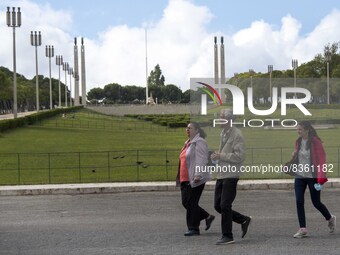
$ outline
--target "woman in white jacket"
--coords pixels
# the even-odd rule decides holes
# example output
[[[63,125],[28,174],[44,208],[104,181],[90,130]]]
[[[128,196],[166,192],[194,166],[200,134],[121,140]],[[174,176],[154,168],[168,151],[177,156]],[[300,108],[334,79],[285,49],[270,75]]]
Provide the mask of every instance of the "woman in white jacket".
[[[210,228],[211,224],[215,217],[207,212],[199,206],[199,201],[205,185],[205,183],[211,179],[210,173],[206,171],[202,171],[208,163],[208,147],[204,138],[206,137],[204,130],[200,128],[198,123],[193,122],[188,124],[187,128],[186,128],[188,139],[181,151],[179,161],[178,174],[176,181],[180,184],[181,190],[182,203],[186,211],[186,219],[188,230],[184,235],[189,236],[200,235],[199,225],[201,220],[205,219],[206,223],[205,231]]]

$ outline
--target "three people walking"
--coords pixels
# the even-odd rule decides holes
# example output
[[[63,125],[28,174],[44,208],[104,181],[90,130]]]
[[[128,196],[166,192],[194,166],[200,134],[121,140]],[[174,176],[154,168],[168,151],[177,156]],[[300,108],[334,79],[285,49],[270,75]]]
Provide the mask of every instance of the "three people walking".
[[[223,125],[220,137],[219,150],[211,154],[211,159],[224,169],[234,169],[230,172],[217,172],[217,177],[214,196],[214,207],[217,212],[221,214],[221,228],[222,236],[216,243],[217,245],[234,243],[233,228],[233,222],[238,223],[241,227],[242,232],[241,237],[244,238],[248,231],[249,226],[252,221],[252,217],[240,213],[233,209],[233,205],[237,192],[237,185],[241,172],[240,170],[244,162],[246,153],[246,149],[242,132],[234,126],[230,124],[234,119],[233,112],[229,109],[225,109],[220,111],[220,118],[228,121]],[[327,178],[325,174],[326,160],[326,155],[321,140],[318,136],[316,131],[308,121],[302,121],[298,126],[297,131],[299,136],[295,144],[295,149],[293,156],[295,164],[305,171],[298,171],[298,175],[295,176],[294,185],[298,220],[300,228],[293,236],[295,238],[302,238],[308,236],[308,232],[306,226],[306,222],[304,202],[304,195],[308,185],[312,202],[314,206],[323,216],[327,222],[330,234],[334,232],[336,227],[336,216],[331,214],[328,209],[321,201],[321,192],[323,185],[327,182]],[[199,227],[202,220],[206,222],[205,230],[209,229],[215,217],[199,206],[199,202],[206,182],[212,180],[209,171],[199,171],[199,169],[204,169],[208,162],[208,147],[205,138],[205,133],[198,123],[190,122],[186,128],[188,139],[181,151],[176,181],[181,190],[182,204],[186,210],[186,220],[188,231],[183,235],[188,236],[200,235],[200,231]]]

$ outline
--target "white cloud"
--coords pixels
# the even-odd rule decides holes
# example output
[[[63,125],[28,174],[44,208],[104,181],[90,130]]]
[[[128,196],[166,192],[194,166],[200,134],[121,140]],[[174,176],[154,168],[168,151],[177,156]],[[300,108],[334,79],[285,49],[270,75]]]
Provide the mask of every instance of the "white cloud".
[[[312,32],[306,35],[300,35],[299,32],[302,25],[295,19],[291,15],[287,15],[281,19],[281,26],[277,29],[272,25],[267,23],[262,20],[253,22],[250,27],[239,31],[232,36],[227,47],[226,59],[233,60],[226,63],[227,69],[227,74],[231,75],[235,72],[244,72],[251,68],[257,71],[267,72],[267,64],[274,64],[274,69],[283,70],[291,68],[291,59],[298,59],[299,64],[309,61],[317,54],[323,52],[323,48],[327,43],[339,41],[340,35],[340,31],[336,28],[340,26],[340,11],[336,10],[326,16]]]
[[[314,57],[318,53],[323,53],[323,47],[328,43],[338,42],[340,37],[340,30],[338,29],[340,25],[340,10],[334,10],[328,15],[322,19],[312,32],[305,37],[300,39],[295,48],[293,49],[295,54],[305,62],[309,60]]]
[[[213,56],[214,36],[224,36],[226,58],[226,70],[227,76],[231,76],[235,72],[244,72],[251,68],[257,71],[267,72],[267,64],[273,64],[275,69],[289,69],[292,57],[298,59],[300,63],[311,60],[315,54],[322,52],[324,45],[330,42],[338,41],[340,37],[340,12],[336,10],[326,16],[308,35],[300,35],[301,23],[289,14],[281,18],[281,26],[275,26],[262,20],[253,21],[248,28],[239,31],[234,34],[225,34],[220,31],[208,31],[208,25],[213,16],[208,7],[196,5],[188,0],[170,0],[163,12],[162,18],[146,25],[148,33],[148,72],[152,70],[159,63],[167,82],[178,85],[183,89],[188,89],[190,77],[213,77]],[[115,82],[124,85],[145,85],[145,23],[135,28],[124,24],[109,27],[104,31],[98,32],[98,38],[92,40],[84,37],[86,56],[87,82],[87,90]],[[65,61],[69,61],[73,67],[73,38],[78,35],[72,34],[73,21],[76,17],[67,12],[54,10],[48,5],[38,5],[29,0],[15,1],[7,1],[0,2],[0,7],[4,10],[6,6],[21,6],[23,15],[23,26],[17,29],[17,72],[23,74],[28,78],[32,78],[35,74],[35,66],[34,49],[29,42],[29,35],[31,30],[42,30],[43,46],[39,47],[39,73],[48,76],[48,60],[45,56],[44,45],[55,44],[56,55],[63,55]],[[7,67],[12,70],[12,33],[5,23],[5,12],[0,12],[0,27],[3,40],[0,47],[0,65]],[[52,75],[58,79],[57,65],[53,65]]]

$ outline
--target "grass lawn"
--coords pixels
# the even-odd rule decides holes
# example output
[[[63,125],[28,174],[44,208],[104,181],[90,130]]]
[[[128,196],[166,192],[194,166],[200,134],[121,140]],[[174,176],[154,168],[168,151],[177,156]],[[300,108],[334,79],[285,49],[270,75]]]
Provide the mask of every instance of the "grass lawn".
[[[186,138],[185,128],[171,129],[136,119],[107,116],[85,110],[81,110],[73,115],[68,115],[64,118],[60,116],[49,119],[35,125],[17,129],[0,134],[0,184],[70,183],[83,182],[133,181],[173,180],[177,174],[178,154]],[[295,130],[265,130],[261,128],[242,128],[248,150],[246,164],[250,165],[269,164],[280,164],[289,160],[297,135]],[[339,148],[340,128],[318,131],[326,149],[329,163],[334,163],[335,176],[339,176]],[[219,129],[207,128],[207,139],[210,149],[217,149],[219,141]],[[287,178],[283,175],[267,176],[246,174],[244,178]]]

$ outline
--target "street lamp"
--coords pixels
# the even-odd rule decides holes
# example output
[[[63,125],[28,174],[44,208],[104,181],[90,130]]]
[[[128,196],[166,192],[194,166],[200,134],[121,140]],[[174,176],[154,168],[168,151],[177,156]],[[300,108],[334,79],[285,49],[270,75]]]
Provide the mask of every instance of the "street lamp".
[[[69,69],[69,64],[66,62],[64,62],[63,65],[63,69],[65,72],[65,107],[67,107],[67,73]]]
[[[238,74],[237,72],[234,72],[234,76],[236,80],[236,84],[234,85],[238,86],[238,76],[237,78]]]
[[[181,98],[182,92],[180,84],[178,87],[179,89],[179,105],[181,102]]]
[[[273,65],[268,65],[268,71],[270,78],[270,97],[272,103],[272,79]]]
[[[74,38],[74,105],[77,106],[79,105],[79,76],[78,59],[78,53],[77,38]]]
[[[84,40],[82,36],[81,41],[81,75],[82,93],[82,105],[85,106],[86,106],[87,102],[86,95],[86,77],[85,60],[85,51]]]
[[[325,53],[325,55],[327,62],[327,104],[330,104],[330,88],[329,88],[330,86],[329,75],[330,77],[329,72],[329,63],[331,60],[331,54],[329,51]]]
[[[36,107],[37,113],[39,110],[39,87],[38,70],[38,58],[37,47],[40,46],[41,46],[41,34],[40,30],[38,35],[37,31],[31,31],[30,40],[32,46],[35,46],[35,50],[36,66]]]
[[[49,80],[50,96],[50,109],[53,109],[52,100],[52,88],[51,71],[51,58],[54,57],[54,47],[49,45],[50,46],[46,46],[46,50],[45,51],[46,57],[50,58],[49,59]]]
[[[61,93],[60,78],[60,67],[62,64],[63,66],[63,57],[61,55],[57,55],[56,58],[56,65],[58,65],[59,67],[59,79],[58,83],[59,97],[58,107],[60,108],[61,106]]]
[[[68,71],[69,76],[70,75],[69,79],[70,77],[70,107],[72,107],[72,99],[71,95],[72,89],[72,83],[73,69],[71,66]]]
[[[12,12],[10,12],[10,7],[7,7],[6,18],[7,26],[9,27],[13,27],[13,112],[14,118],[17,118],[17,90],[16,71],[16,57],[15,38],[15,28],[21,26],[21,14],[20,7],[18,7],[18,11],[16,13],[15,8],[16,7],[12,7]]]
[[[297,59],[293,59],[292,62],[292,66],[294,73],[294,88],[296,88],[296,70],[298,66],[298,61]],[[297,98],[296,93],[296,91],[294,94],[294,98]]]
[[[249,69],[249,73],[250,77],[251,88],[253,88],[253,84],[252,77],[253,79],[254,70],[253,69]]]

